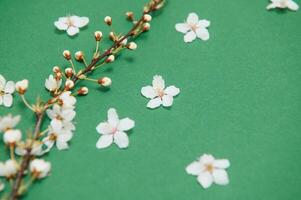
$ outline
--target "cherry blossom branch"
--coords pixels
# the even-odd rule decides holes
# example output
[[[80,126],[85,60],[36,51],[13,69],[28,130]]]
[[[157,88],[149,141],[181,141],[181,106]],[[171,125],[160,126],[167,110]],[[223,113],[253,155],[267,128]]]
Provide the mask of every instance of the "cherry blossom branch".
[[[136,44],[132,42],[127,44],[127,40],[134,39],[142,33],[149,30],[150,26],[147,22],[151,21],[151,17],[149,14],[159,9],[163,6],[165,0],[151,0],[144,8],[142,16],[136,21],[134,20],[133,13],[129,12],[127,14],[128,19],[134,23],[133,27],[123,36],[118,36],[113,32],[110,33],[110,37],[115,42],[103,53],[99,55],[99,42],[102,36],[102,32],[95,32],[96,44],[96,51],[89,65],[81,52],[76,53],[76,59],[83,62],[85,68],[76,72],[75,70],[75,66],[71,58],[71,55],[69,51],[64,51],[64,56],[71,64],[72,68],[65,70],[65,76],[57,66],[53,69],[56,75],[55,81],[59,82],[62,78],[66,78],[65,86],[63,90],[60,90],[59,87],[54,90],[48,88],[54,96],[44,103],[37,101],[36,105],[31,105],[27,101],[24,96],[28,86],[28,81],[26,80],[21,81],[16,84],[16,88],[26,106],[35,113],[36,119],[33,133],[29,139],[29,144],[25,144],[24,153],[15,176],[9,177],[9,180],[13,182],[11,191],[7,199],[12,200],[17,200],[28,188],[30,184],[23,185],[23,180],[25,176],[25,171],[31,171],[31,183],[37,178],[41,178],[45,177],[50,169],[46,170],[46,174],[40,171],[29,169],[32,161],[35,157],[33,153],[35,142],[40,141],[41,137],[46,132],[41,132],[41,128],[46,110],[56,104],[60,104],[62,100],[61,97],[64,93],[74,90],[76,82],[84,80],[94,80],[87,77],[89,73],[101,67],[106,64],[113,62],[115,59],[115,55],[125,49],[136,50]],[[94,81],[103,86],[110,85],[110,79],[105,77],[105,78]],[[84,95],[88,93],[88,88],[80,88],[76,93],[80,95]],[[110,27],[112,22],[110,18],[105,18],[105,21]],[[48,139],[54,139],[51,134]],[[72,103],[71,107],[74,107]]]

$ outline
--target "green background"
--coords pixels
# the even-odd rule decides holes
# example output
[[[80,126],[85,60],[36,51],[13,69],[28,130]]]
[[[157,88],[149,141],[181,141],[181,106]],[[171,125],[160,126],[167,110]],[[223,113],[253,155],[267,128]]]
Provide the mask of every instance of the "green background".
[[[156,15],[152,23],[151,31],[137,40],[138,50],[131,52],[124,52],[115,62],[94,74],[95,78],[106,75],[112,78],[113,84],[110,90],[105,91],[90,83],[82,83],[90,88],[89,95],[78,100],[76,121],[77,129],[68,151],[59,151],[55,149],[45,158],[52,162],[52,172],[50,177],[34,185],[25,199],[43,200],[100,199],[110,200],[131,199],[158,200],[219,199],[236,200],[296,200],[301,198],[300,154],[301,150],[301,95],[300,91],[301,77],[301,11],[266,11],[267,0],[244,1],[240,0],[225,1],[217,0],[170,0],[162,12]],[[85,54],[91,56],[95,46],[93,35],[95,30],[109,31],[103,22],[103,17],[110,14],[113,18],[114,29],[121,33],[127,31],[131,25],[124,20],[124,12],[131,10],[139,14],[146,0],[88,0],[66,1],[56,0],[47,1],[35,0],[0,0],[0,71],[7,79],[16,81],[25,78],[30,79],[30,89],[27,94],[29,101],[34,101],[36,95],[40,94],[46,100],[48,95],[44,88],[45,77],[49,75],[53,65],[68,66],[62,55],[63,50],[68,49],[73,52],[83,50]],[[109,107],[115,107],[121,117],[130,117],[136,121],[136,126],[130,135],[130,147],[126,150],[120,150],[114,145],[104,150],[95,149],[95,145],[99,135],[95,129],[97,124],[106,119],[106,113]],[[230,182],[228,186],[213,186],[207,190],[202,189],[195,177],[185,174],[185,166],[204,153],[210,153],[219,158],[228,158],[231,162],[231,166],[228,170]],[[150,84],[154,74],[160,74],[165,78],[167,85],[175,85],[181,89],[181,93],[175,100],[171,109],[160,108],[155,110],[145,108],[148,100],[140,95],[141,87]],[[174,27],[176,23],[184,21],[189,13],[194,11],[202,18],[210,20],[210,40],[206,42],[197,40],[190,44],[183,43],[183,34],[176,32]],[[79,35],[71,39],[66,33],[55,30],[53,22],[65,14],[74,14],[91,18],[88,27],[80,31]],[[28,110],[24,110],[16,94],[14,107],[10,110],[0,106],[1,116],[9,112],[24,115],[20,126],[24,131],[32,129],[33,118]],[[104,42],[103,47],[107,47],[110,42]],[[6,159],[1,152],[0,160]]]

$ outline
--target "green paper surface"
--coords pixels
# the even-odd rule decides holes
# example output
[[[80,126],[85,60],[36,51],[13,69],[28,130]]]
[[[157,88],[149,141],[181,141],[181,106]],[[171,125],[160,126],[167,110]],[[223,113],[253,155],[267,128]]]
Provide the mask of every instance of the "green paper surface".
[[[300,156],[301,152],[301,64],[301,11],[269,11],[265,9],[269,2],[258,0],[248,1],[234,0],[230,1],[210,0],[170,0],[164,9],[155,15],[149,32],[137,40],[138,47],[137,51],[125,51],[114,63],[95,73],[92,77],[110,76],[114,82],[110,90],[103,90],[92,83],[82,83],[90,88],[90,95],[78,99],[75,135],[68,151],[59,151],[55,149],[44,158],[52,162],[52,171],[51,176],[33,185],[24,200],[69,200],[73,199],[108,200],[131,200],[135,199],[154,200],[235,199],[252,200],[296,200],[301,198]],[[26,78],[30,80],[30,89],[26,95],[32,103],[38,94],[45,100],[48,96],[44,86],[45,79],[50,73],[54,65],[69,67],[62,55],[63,50],[68,49],[73,52],[83,50],[87,56],[91,56],[95,47],[94,31],[100,30],[107,34],[109,30],[103,22],[105,15],[112,15],[115,31],[125,33],[132,25],[124,20],[124,12],[133,11],[139,15],[145,1],[101,0],[53,1],[29,0],[0,0],[0,73],[8,79],[15,81]],[[96,149],[95,145],[100,135],[94,130],[99,122],[106,120],[106,112],[111,107],[115,107],[121,117],[129,117],[135,120],[136,126],[130,134],[130,147],[123,151],[114,145],[104,150]],[[197,182],[196,177],[185,174],[185,166],[204,153],[211,153],[217,158],[228,158],[232,164],[228,171],[231,183],[226,186],[213,186],[205,191]],[[167,85],[175,85],[181,89],[180,95],[176,97],[171,109],[159,108],[153,111],[146,108],[148,100],[140,95],[140,87],[151,84],[152,77],[157,74],[163,75]],[[197,40],[190,44],[184,43],[182,33],[176,32],[174,25],[184,21],[190,12],[196,12],[201,18],[211,20],[210,39],[206,42]],[[73,14],[90,17],[90,24],[72,39],[64,32],[57,31],[52,23],[66,14]],[[16,94],[14,106],[11,110],[0,106],[0,115],[11,112],[15,114],[22,114],[23,118],[19,126],[24,131],[31,130],[34,119],[30,111],[25,109]],[[100,45],[106,48],[111,44],[107,41]],[[1,152],[0,160],[5,160],[5,156]]]

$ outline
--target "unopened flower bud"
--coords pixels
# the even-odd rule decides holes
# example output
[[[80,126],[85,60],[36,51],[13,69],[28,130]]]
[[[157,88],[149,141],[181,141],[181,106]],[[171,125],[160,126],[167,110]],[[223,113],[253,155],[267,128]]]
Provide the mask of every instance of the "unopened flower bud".
[[[115,42],[118,38],[117,37],[114,32],[110,32],[109,34],[109,38],[113,41]]]
[[[113,62],[115,60],[115,56],[113,55],[111,55],[107,57],[106,62],[109,63]]]
[[[137,49],[137,44],[134,42],[130,42],[127,46],[128,49],[133,50]]]
[[[48,176],[49,173],[51,169],[51,163],[49,162],[47,162],[42,159],[33,159],[35,160],[31,161],[29,168],[30,168],[30,171],[33,177],[40,179],[45,177]]]
[[[108,87],[112,84],[112,80],[108,77],[104,77],[100,79],[99,78],[98,82],[101,86]]]
[[[144,14],[143,19],[145,22],[150,22],[152,19],[151,15],[147,14]]]
[[[95,39],[96,41],[100,41],[102,39],[102,35],[103,35],[101,31],[97,31],[94,33]]]
[[[150,28],[150,24],[149,23],[145,23],[143,26],[143,30],[144,32],[149,30]]]
[[[15,84],[16,91],[20,94],[22,95],[27,91],[29,83],[28,84],[28,80],[24,79],[25,80],[19,81]]]
[[[107,25],[111,26],[112,22],[112,18],[110,16],[106,16],[104,19],[104,21]]]
[[[73,81],[69,79],[70,80],[66,80],[65,84],[65,88],[68,90],[72,89],[74,86],[74,82]]]
[[[72,59],[71,58],[71,54],[69,50],[64,50],[63,53],[64,58],[68,60]]]
[[[84,55],[82,51],[77,51],[75,54],[75,59],[78,61],[82,61],[84,57]]]
[[[55,79],[58,81],[62,79],[62,72],[59,72],[55,73]]]
[[[134,19],[134,16],[133,12],[126,12],[127,19],[131,21],[135,20]]]
[[[72,68],[68,67],[70,68],[66,68],[65,70],[65,74],[67,78],[68,78],[72,77],[74,73]]]
[[[89,90],[88,89],[87,87],[82,87],[76,92],[80,95],[87,95]]]
[[[53,72],[56,73],[61,71],[59,67],[58,66],[54,66],[53,68]]]
[[[8,130],[4,133],[3,138],[3,140],[5,144],[14,145],[21,140],[22,134],[20,130],[17,130],[11,129],[9,130]]]

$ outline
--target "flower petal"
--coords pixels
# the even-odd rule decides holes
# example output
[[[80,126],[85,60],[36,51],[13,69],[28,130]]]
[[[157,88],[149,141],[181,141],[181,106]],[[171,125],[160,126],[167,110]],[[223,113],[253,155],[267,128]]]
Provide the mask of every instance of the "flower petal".
[[[216,169],[215,170],[214,169],[212,174],[214,182],[215,183],[221,185],[227,185],[229,182],[228,176],[226,171],[222,169]]]
[[[15,90],[15,85],[13,81],[8,81],[6,84],[5,89],[5,93],[7,93],[12,94]]]
[[[4,90],[6,84],[6,80],[0,73],[0,90]]]
[[[163,78],[161,78],[163,77],[159,75],[155,75],[153,78],[152,84],[154,89],[163,90],[165,87],[165,82]]]
[[[204,20],[200,20],[198,23],[198,26],[204,28],[206,28],[210,26],[210,21],[209,21],[205,19]]]
[[[204,172],[200,174],[197,179],[200,184],[201,184],[203,188],[207,189],[208,188],[212,185],[213,181],[213,178],[209,172]]]
[[[113,140],[113,135],[109,134],[111,135],[102,135],[97,142],[96,145],[97,148],[100,149],[106,148],[112,144]]]
[[[191,25],[197,24],[199,20],[198,15],[195,13],[190,13],[187,18],[187,23]]]
[[[165,107],[170,107],[172,105],[173,101],[173,97],[169,95],[164,95],[162,99],[162,105]]]
[[[56,145],[59,151],[60,150],[64,150],[69,148],[68,143],[64,141],[60,141],[58,140],[56,141]]]
[[[54,22],[54,24],[55,25],[57,29],[62,30],[67,30],[68,26],[67,24],[62,21],[58,21]]]
[[[191,31],[187,32],[184,36],[184,42],[189,43],[187,42],[191,42],[196,39],[196,33],[194,31]]]
[[[89,18],[87,17],[80,17],[80,25],[77,27],[81,28],[85,26],[89,23]]]
[[[51,120],[51,123],[50,123],[53,129],[58,130],[62,129],[63,125],[62,121],[55,118]]]
[[[135,126],[135,122],[129,118],[123,118],[125,119],[121,119],[119,122],[117,129],[123,131],[127,131],[131,129]]]
[[[116,111],[116,109],[112,108],[111,107],[108,111],[108,122],[111,126],[115,128],[115,126],[116,128],[119,122],[119,119],[118,115]]]
[[[207,29],[205,28],[198,28],[196,31],[196,33],[197,37],[204,41],[208,40],[210,36],[209,37],[209,33]]]
[[[268,10],[276,8],[278,6],[274,3],[270,3],[266,8]]]
[[[287,7],[292,10],[295,11],[297,11],[299,8],[298,4],[295,2],[291,0],[288,0],[287,3]]]
[[[224,169],[229,167],[230,165],[230,164],[229,160],[225,159],[216,159],[218,160],[214,160],[213,165],[214,167]]]
[[[6,107],[11,107],[13,102],[13,98],[11,94],[5,94],[3,97],[3,105]]]
[[[0,96],[0,105],[4,104],[3,103],[3,96]]]
[[[177,23],[175,26],[175,28],[178,32],[185,33],[191,29],[189,25],[185,23]]]
[[[67,109],[62,111],[62,115],[64,119],[64,120],[71,121],[73,120],[76,115],[76,112],[75,111],[70,109]]]
[[[156,97],[158,98],[152,99],[148,102],[147,107],[153,109],[159,107],[162,103],[162,101],[160,97]]]
[[[156,97],[156,93],[153,87],[151,86],[144,86],[146,87],[142,87],[141,92],[141,94],[147,98],[151,98],[151,99],[155,97]]]
[[[209,164],[213,163],[214,159],[215,158],[211,155],[209,154],[205,154],[200,157],[200,162],[203,164]]]
[[[67,30],[67,34],[70,36],[73,36],[77,34],[78,32],[79,34],[79,28],[71,26],[71,28],[70,26]]]
[[[193,162],[186,167],[186,171],[188,174],[197,176],[198,175],[202,172],[201,169],[200,163],[196,161]]]
[[[174,86],[170,86],[165,89],[165,94],[172,96],[175,96],[179,94],[180,93],[180,89]]]
[[[96,128],[97,132],[101,134],[110,134],[114,131],[113,130],[109,123],[107,122],[101,122],[101,124],[100,122]]]
[[[119,131],[115,133],[114,136],[114,143],[120,148],[127,148],[129,144],[129,139],[127,134],[121,131]]]

